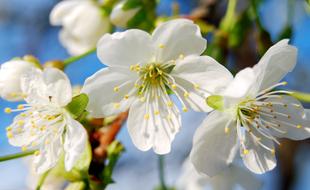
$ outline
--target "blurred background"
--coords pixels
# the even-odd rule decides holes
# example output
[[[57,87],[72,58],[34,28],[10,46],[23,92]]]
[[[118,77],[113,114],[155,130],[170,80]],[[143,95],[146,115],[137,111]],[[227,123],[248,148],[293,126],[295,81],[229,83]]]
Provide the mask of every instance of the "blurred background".
[[[258,30],[262,35],[260,39],[267,48],[273,43],[284,37],[291,37],[290,43],[298,47],[298,63],[296,69],[287,76],[288,88],[291,89],[310,93],[310,7],[305,0],[263,0],[257,8],[257,22],[253,29],[252,23],[242,19],[241,29],[232,31],[233,36],[224,37],[215,33],[208,34],[208,26],[213,25],[218,28],[225,13],[227,5],[227,0],[161,0],[157,9],[159,15],[171,15],[176,9],[183,15],[204,21],[208,25],[202,24],[206,29],[205,33],[208,40],[211,55],[221,62],[226,64],[235,71],[254,64],[259,60],[256,38],[252,36]],[[65,59],[69,56],[59,42],[58,37],[59,28],[52,27],[49,23],[49,12],[58,1],[54,0],[0,0],[0,64],[14,57],[22,56],[26,54],[32,54],[36,56],[43,62],[53,59]],[[266,174],[257,176],[263,183],[263,190],[285,189],[306,190],[310,189],[310,150],[309,141],[300,142],[284,141],[282,148],[278,152],[279,163],[277,168]],[[159,184],[157,166],[157,156],[151,151],[142,153],[133,146],[125,127],[117,137],[125,146],[126,150],[117,165],[113,177],[116,183],[108,187],[109,190],[135,190],[139,189],[150,190]],[[173,143],[172,152],[166,156],[166,179],[168,184],[172,186],[176,181],[180,173],[182,163],[190,152],[193,133],[206,114],[190,112],[183,115],[183,128]],[[29,178],[26,162],[22,159],[0,163],[0,190],[17,190],[28,189],[27,185]],[[65,70],[73,84],[83,84],[84,80],[103,66],[94,54],[84,59],[72,64]],[[5,129],[13,119],[13,115],[0,114],[0,156],[21,151],[8,144]],[[238,0],[237,11],[243,14],[250,0]],[[217,44],[216,38],[222,42],[230,38],[237,38],[232,46]],[[0,100],[0,111],[9,106],[13,106],[14,104]],[[218,52],[215,48],[221,48]],[[304,106],[310,108],[309,104]],[[242,39],[242,43],[237,41]]]

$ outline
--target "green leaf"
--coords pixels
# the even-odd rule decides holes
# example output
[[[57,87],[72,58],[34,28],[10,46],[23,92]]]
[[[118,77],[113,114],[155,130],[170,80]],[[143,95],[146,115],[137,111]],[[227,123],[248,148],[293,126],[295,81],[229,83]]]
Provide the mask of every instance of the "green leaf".
[[[219,95],[213,95],[209,96],[206,100],[207,104],[212,108],[216,110],[222,110],[224,105],[223,97]]]
[[[87,95],[83,93],[74,97],[73,98],[71,102],[66,106],[66,108],[72,115],[74,119],[76,119],[81,116],[84,112],[86,107],[88,104],[89,99]]]
[[[128,10],[136,8],[144,4],[142,2],[141,0],[127,0],[123,5],[122,9],[125,11]]]

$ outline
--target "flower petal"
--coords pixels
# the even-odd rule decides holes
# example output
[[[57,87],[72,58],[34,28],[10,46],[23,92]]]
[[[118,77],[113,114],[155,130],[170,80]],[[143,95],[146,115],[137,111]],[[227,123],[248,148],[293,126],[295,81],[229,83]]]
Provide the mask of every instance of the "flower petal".
[[[23,96],[21,88],[21,77],[27,72],[29,72],[33,70],[38,70],[33,64],[25,61],[19,60],[12,60],[1,64],[0,75],[0,93],[1,97],[7,100],[12,101],[16,101],[23,100]]]
[[[177,93],[179,93],[184,102],[188,103],[190,107],[196,111],[205,111],[203,112],[211,111],[211,109],[206,103],[205,99],[211,94],[216,93],[223,89],[233,78],[230,72],[223,66],[218,63],[210,57],[206,56],[189,56],[182,60],[178,61],[175,66],[171,73],[174,78],[176,83],[183,88],[177,88]]]
[[[206,41],[201,35],[199,27],[191,21],[186,19],[174,19],[174,20],[166,22],[157,27],[154,31],[152,35],[154,44],[156,47],[157,54],[156,52],[157,61],[163,62],[178,59],[180,55],[186,56],[191,55],[201,55],[204,51],[206,47]]]
[[[236,165],[232,165],[227,173],[229,175],[226,177],[233,177],[233,184],[238,184],[245,189],[257,190],[261,189],[262,185],[262,182],[258,179],[248,170]]]
[[[61,71],[57,69],[53,68],[48,68],[43,71],[43,73],[40,71],[32,72],[28,72],[22,79],[22,83],[21,85],[23,93],[27,95],[25,99],[28,103],[35,104],[39,104],[43,105],[49,103],[53,103],[59,106],[65,106],[71,101],[72,97],[72,91],[70,82],[66,75]]]
[[[246,132],[245,135],[245,146],[248,151],[246,154],[241,154],[244,163],[247,168],[251,171],[257,174],[262,174],[271,170],[276,166],[276,160],[274,152],[274,145],[272,140],[265,137],[261,135],[259,136],[260,140],[256,140],[254,136]],[[259,142],[268,148],[265,148],[258,143]],[[253,130],[252,133],[256,133]],[[255,136],[258,137],[257,133]]]
[[[65,167],[67,171],[70,171],[73,167],[76,161],[78,160],[85,149],[88,138],[87,133],[83,126],[77,121],[73,119],[69,116],[67,116],[67,123],[64,142],[65,160]]]
[[[132,95],[135,95],[135,90],[134,83],[137,78],[137,76],[130,74],[132,73],[124,72],[118,68],[118,70],[111,68],[104,68],[93,75],[86,80],[82,90],[82,92],[87,94],[89,98],[89,103],[86,109],[90,112],[91,116],[98,118],[108,116],[114,115],[127,110],[131,104],[133,99]],[[128,98],[125,96],[128,95]]]
[[[50,14],[50,23],[53,25],[59,25],[63,24],[63,22],[64,18],[70,14],[73,9],[78,5],[82,3],[81,2],[80,0],[65,0],[67,1],[62,1],[57,4],[52,10]]]
[[[216,175],[227,167],[233,160],[238,149],[238,147],[235,122],[230,119],[225,113],[215,111],[210,113],[200,126],[195,133],[194,137],[193,146],[190,156],[191,160],[195,167],[198,172],[203,173],[211,177]],[[231,132],[225,133],[224,127],[228,127]]]
[[[48,143],[43,144],[40,149],[40,154],[35,156],[34,160],[35,166],[35,170],[38,174],[42,174],[56,165],[59,159],[63,149],[62,148],[61,135],[57,135],[59,136],[53,136],[52,141]]]
[[[171,148],[171,144],[176,134],[179,130],[181,123],[180,115],[175,105],[169,107],[161,101],[157,103],[153,100],[142,102],[140,100],[136,100],[132,105],[129,111],[128,122],[127,124],[129,133],[133,142],[137,148],[143,151],[146,151],[153,147],[154,152],[158,154],[164,154],[169,153]],[[163,92],[160,96],[162,98],[169,99],[168,95]]]
[[[310,137],[310,118],[305,118],[305,111],[302,105],[299,101],[294,98],[290,96],[283,96],[280,98],[268,98],[263,102],[272,103],[272,108],[267,112],[273,111],[269,114],[273,114],[276,118],[265,115],[260,116],[270,128],[269,128],[275,136],[282,138],[284,137],[295,140],[302,140]],[[278,132],[282,130],[284,132]],[[279,130],[275,130],[275,128],[278,129]]]
[[[296,64],[297,58],[297,48],[288,44],[289,40],[285,39],[286,40],[282,40],[270,48],[269,49],[261,59],[258,64],[253,67],[253,69],[255,73],[258,77],[258,81],[257,82],[259,87],[260,88],[256,90],[263,90],[274,85],[280,81],[287,73],[292,71]]]
[[[97,48],[97,55],[101,62],[109,66],[119,67],[123,67],[129,70],[130,65],[139,64],[144,64],[150,61],[152,57],[154,52],[151,38],[149,34],[141,30],[133,29],[123,32],[118,32],[111,34],[106,34],[102,37],[98,43]]]

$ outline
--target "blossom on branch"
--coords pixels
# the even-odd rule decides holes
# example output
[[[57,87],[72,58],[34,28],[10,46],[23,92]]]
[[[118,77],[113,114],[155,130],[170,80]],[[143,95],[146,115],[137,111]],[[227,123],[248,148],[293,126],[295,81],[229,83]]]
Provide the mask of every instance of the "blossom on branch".
[[[205,102],[205,98],[211,94],[219,90],[228,82],[233,78],[228,70],[213,59],[207,56],[200,56],[204,51],[206,47],[206,41],[201,35],[199,27],[189,20],[183,19],[176,19],[162,24],[156,28],[154,32],[150,35],[142,30],[133,29],[112,34],[107,34],[102,37],[98,43],[97,52],[99,59],[109,67],[102,69],[86,80],[82,92],[88,94],[90,101],[87,108],[91,115],[99,118],[117,114],[125,111],[129,108],[128,125],[128,130],[134,144],[141,150],[146,151],[153,148],[156,153],[163,154],[170,152],[172,142],[181,125],[181,120],[179,110],[170,97],[169,92],[173,93],[181,104],[184,112],[191,108],[197,111],[211,111],[212,109]]]
[[[291,92],[277,89],[272,91],[274,88],[285,85],[287,82],[279,82],[288,72],[292,71],[296,64],[297,48],[288,44],[288,40],[282,40],[269,49],[257,65],[252,68],[247,68],[239,72],[224,91],[217,96],[210,96],[207,100],[208,104],[212,106],[217,110],[209,114],[195,134],[193,148],[191,154],[191,160],[199,172],[207,174],[209,176],[214,176],[229,165],[239,150],[240,154],[246,167],[255,173],[261,174],[273,169],[276,165],[275,150],[274,143],[280,144],[276,137],[297,140],[302,140],[310,137],[310,120],[300,102],[290,96]]]
[[[60,33],[60,41],[70,54],[74,55],[78,55],[86,52],[91,49],[95,47],[98,41],[102,35],[110,31],[111,27],[110,25],[109,18],[103,14],[98,3],[94,1],[90,0],[65,0],[57,4],[53,9],[50,15],[50,23],[55,26],[61,25],[63,28]]]
[[[75,162],[86,147],[87,137],[87,133],[83,126],[77,121],[72,118],[70,114],[64,107],[72,101],[72,91],[70,82],[66,75],[60,70],[52,68],[48,68],[43,71],[39,70],[35,70],[26,74],[21,80],[21,87],[26,103],[18,106],[17,109],[6,108],[5,113],[18,112],[22,112],[14,118],[13,122],[7,129],[7,136],[11,145],[21,147],[23,151],[28,150],[36,150],[34,159],[35,169],[37,173],[42,173],[55,166],[64,153],[65,167],[67,171],[71,170]]]

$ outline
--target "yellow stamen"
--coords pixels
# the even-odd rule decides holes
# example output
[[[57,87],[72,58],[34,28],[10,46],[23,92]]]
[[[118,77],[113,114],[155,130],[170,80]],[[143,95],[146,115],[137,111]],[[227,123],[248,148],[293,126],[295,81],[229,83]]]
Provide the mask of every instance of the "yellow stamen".
[[[149,114],[145,114],[144,117],[145,120],[147,120],[151,117],[150,116]]]
[[[159,48],[161,48],[161,49],[165,47],[165,45],[163,44],[159,44]]]
[[[6,131],[11,131],[12,129],[12,127],[10,126],[6,128]]]
[[[177,87],[175,84],[172,84],[171,86],[174,91]]]
[[[226,134],[230,132],[230,128],[226,127],[225,128],[225,132]]]
[[[120,91],[119,90],[119,87],[117,86],[115,87],[114,87],[113,91],[116,92]]]
[[[184,57],[184,54],[180,54],[179,57],[179,59],[184,59],[185,55]]]
[[[35,151],[34,154],[36,156],[38,156],[40,153],[40,151]]]
[[[156,115],[159,115],[160,112],[157,110],[153,113]]]
[[[24,109],[24,106],[22,105],[18,105],[17,109]]]
[[[245,149],[243,151],[244,156],[245,154],[246,156],[249,152],[249,150]]]
[[[127,93],[124,97],[124,99],[127,99],[125,100],[129,99],[129,95]]]
[[[187,107],[184,107],[182,108],[183,112],[187,112],[188,111]]]
[[[8,139],[13,138],[13,133],[10,131],[8,131],[7,134],[7,138],[10,138]]]
[[[300,124],[295,127],[299,129],[302,128],[302,124],[301,126]]]
[[[184,92],[184,97],[187,98],[189,97],[189,93],[188,92]]]
[[[27,150],[27,147],[26,146],[22,146],[21,149],[23,152]]]
[[[114,108],[119,109],[120,107],[120,103],[114,103]]]
[[[6,108],[5,107],[4,112],[8,114],[12,113],[12,109],[10,108]]]
[[[20,126],[24,125],[25,124],[24,120],[20,120],[16,122],[18,123],[17,124]]]
[[[168,107],[172,107],[173,106],[173,102],[172,101],[168,101],[167,104]]]

